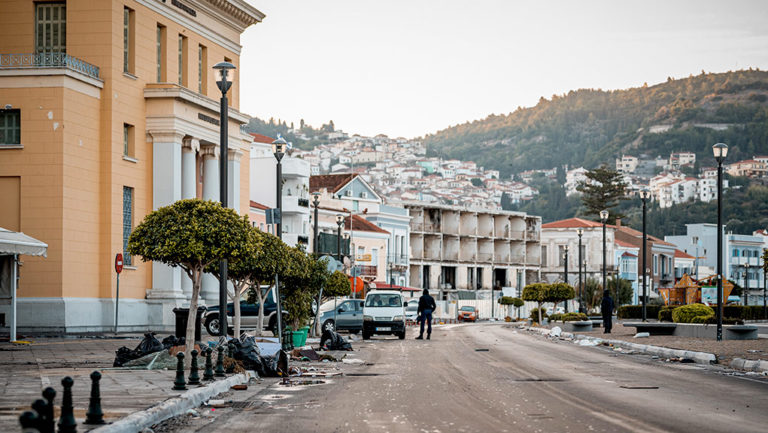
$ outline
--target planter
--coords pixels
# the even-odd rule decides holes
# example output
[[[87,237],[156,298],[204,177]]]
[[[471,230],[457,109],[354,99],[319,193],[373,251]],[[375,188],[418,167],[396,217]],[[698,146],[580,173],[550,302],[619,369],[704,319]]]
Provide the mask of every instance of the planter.
[[[592,321],[586,320],[588,321],[576,321],[564,322],[560,325],[563,331],[568,332],[589,332],[593,330],[593,326]]]
[[[296,331],[292,332],[292,342],[294,347],[301,347],[305,345],[307,340],[309,327],[303,327]]]

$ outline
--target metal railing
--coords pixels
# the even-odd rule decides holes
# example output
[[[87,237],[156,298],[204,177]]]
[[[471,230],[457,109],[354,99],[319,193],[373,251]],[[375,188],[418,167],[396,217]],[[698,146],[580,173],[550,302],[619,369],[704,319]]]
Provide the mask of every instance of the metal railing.
[[[0,54],[0,70],[7,69],[48,68],[66,68],[83,74],[96,79],[100,79],[100,68],[68,54],[57,52],[52,53],[24,54]]]

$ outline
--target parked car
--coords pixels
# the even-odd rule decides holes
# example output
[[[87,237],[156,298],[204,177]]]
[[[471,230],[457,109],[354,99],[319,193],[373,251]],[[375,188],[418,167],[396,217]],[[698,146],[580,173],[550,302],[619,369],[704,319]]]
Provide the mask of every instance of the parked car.
[[[469,321],[476,322],[478,318],[478,312],[475,306],[462,306],[459,310],[457,320],[460,321]]]
[[[401,339],[405,339],[406,334],[405,319],[405,308],[408,302],[404,302],[401,292],[390,290],[372,290],[366,296],[363,311],[363,324],[362,337],[367,340],[373,335],[396,335]]]
[[[264,325],[269,331],[274,333],[277,328],[277,307],[274,297],[274,288],[268,292],[264,305]],[[258,315],[259,305],[256,303],[251,304],[244,300],[240,300],[241,318],[241,328],[256,328],[258,325]],[[208,333],[213,336],[220,336],[219,306],[209,306],[202,317],[202,321]],[[228,334],[232,334],[234,331],[233,323],[234,319],[234,303],[231,302],[227,304],[227,312]],[[285,319],[289,314],[284,310],[283,315],[284,319],[283,326],[285,326]]]
[[[407,305],[405,311],[406,320],[412,321],[416,321],[418,316],[418,299],[415,300],[407,301]]]
[[[337,301],[337,306],[335,311],[332,304],[330,309],[324,309],[327,303],[325,303],[321,306],[320,321],[323,330],[329,330],[336,331],[347,330],[353,333],[359,333],[363,328],[363,306],[364,300],[360,299],[349,299],[341,301]]]

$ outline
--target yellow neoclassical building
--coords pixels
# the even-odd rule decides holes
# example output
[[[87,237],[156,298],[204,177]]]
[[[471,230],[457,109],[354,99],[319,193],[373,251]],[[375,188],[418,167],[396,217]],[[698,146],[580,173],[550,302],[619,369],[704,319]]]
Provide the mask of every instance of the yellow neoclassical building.
[[[56,1],[3,0],[0,9],[0,227],[25,233],[49,244],[48,258],[23,258],[19,283],[18,321],[20,331],[85,332],[111,330],[115,312],[116,276],[113,264],[116,253],[124,252],[131,231],[149,211],[183,198],[219,199],[219,158],[228,158],[229,205],[246,215],[249,208],[248,137],[240,132],[248,117],[239,112],[239,68],[234,73],[234,84],[229,93],[229,155],[219,155],[219,92],[211,66],[224,60],[239,66],[241,32],[265,18],[263,14],[243,0],[78,0]],[[180,270],[126,256],[125,267],[120,277],[120,330],[168,329],[173,322],[172,307],[187,305],[192,283]],[[217,305],[218,285],[211,277],[204,281],[202,300]],[[0,315],[7,319],[9,305],[0,305]]]

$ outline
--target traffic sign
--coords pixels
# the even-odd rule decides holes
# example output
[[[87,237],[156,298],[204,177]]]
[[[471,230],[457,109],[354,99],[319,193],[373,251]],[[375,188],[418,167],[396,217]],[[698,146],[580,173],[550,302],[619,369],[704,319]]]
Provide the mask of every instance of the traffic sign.
[[[123,268],[123,256],[121,253],[117,253],[115,259],[115,270],[117,274],[120,274]]]

